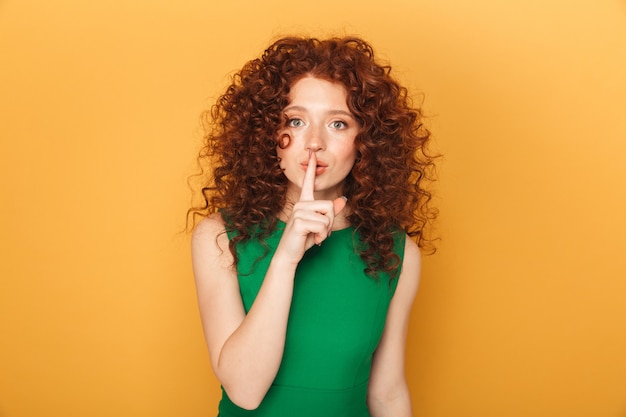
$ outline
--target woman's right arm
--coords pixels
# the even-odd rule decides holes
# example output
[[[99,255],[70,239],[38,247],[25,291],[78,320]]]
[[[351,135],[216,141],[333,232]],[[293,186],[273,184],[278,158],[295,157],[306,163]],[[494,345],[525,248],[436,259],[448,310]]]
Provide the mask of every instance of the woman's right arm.
[[[295,266],[282,261],[278,257],[273,258],[259,293],[249,313],[245,314],[240,294],[238,281],[221,216],[217,214],[202,220],[195,228],[192,239],[192,258],[200,311],[206,340],[214,372],[233,402],[246,409],[254,409],[259,405],[274,379],[281,362],[284,346],[287,322],[292,296]]]

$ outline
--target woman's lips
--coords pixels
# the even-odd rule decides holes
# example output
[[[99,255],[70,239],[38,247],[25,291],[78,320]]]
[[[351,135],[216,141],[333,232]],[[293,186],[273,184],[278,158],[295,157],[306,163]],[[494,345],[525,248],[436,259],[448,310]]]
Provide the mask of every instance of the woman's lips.
[[[316,176],[321,174],[325,172],[328,167],[328,165],[322,161],[317,161],[316,170],[315,169]],[[307,161],[300,164],[303,171],[307,171],[306,170],[308,166],[308,159]]]

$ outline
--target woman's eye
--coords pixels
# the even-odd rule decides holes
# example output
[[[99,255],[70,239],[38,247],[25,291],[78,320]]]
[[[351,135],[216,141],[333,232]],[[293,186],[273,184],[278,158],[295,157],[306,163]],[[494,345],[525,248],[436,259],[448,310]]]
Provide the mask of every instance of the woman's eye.
[[[303,126],[304,122],[300,119],[296,118],[291,118],[293,119],[289,119],[287,124],[288,124],[289,127],[299,127]]]
[[[347,126],[345,122],[341,121],[334,121],[331,123],[331,127],[335,129],[342,129],[346,127]]]

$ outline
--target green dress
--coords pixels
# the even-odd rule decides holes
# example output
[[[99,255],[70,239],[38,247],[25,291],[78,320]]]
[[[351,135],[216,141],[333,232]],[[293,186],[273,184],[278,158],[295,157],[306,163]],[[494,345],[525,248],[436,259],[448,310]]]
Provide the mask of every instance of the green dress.
[[[397,278],[390,283],[387,275],[381,274],[377,280],[364,274],[365,265],[354,248],[359,236],[352,227],[332,232],[320,247],[314,246],[306,252],[297,269],[282,361],[276,377],[260,406],[251,412],[233,404],[224,390],[219,409],[219,417],[369,417],[366,402],[367,389],[373,354],[381,338],[389,305],[397,284]],[[268,250],[257,239],[238,245],[238,277],[241,295],[246,313],[250,310],[262,283],[270,261],[285,228],[285,223],[279,222],[277,230],[265,240]],[[406,235],[399,231],[395,236],[395,252],[402,261]]]

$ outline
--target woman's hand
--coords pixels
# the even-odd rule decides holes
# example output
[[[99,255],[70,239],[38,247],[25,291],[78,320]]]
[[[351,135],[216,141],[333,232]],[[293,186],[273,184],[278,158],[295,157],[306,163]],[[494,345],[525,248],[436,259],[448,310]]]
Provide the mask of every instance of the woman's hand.
[[[315,152],[310,152],[309,160],[303,181],[300,198],[294,206],[282,237],[277,249],[275,256],[284,256],[286,261],[296,264],[301,260],[307,250],[315,244],[320,245],[330,235],[335,217],[346,205],[346,200],[343,196],[332,201],[326,200],[315,200],[314,189],[317,161]]]

